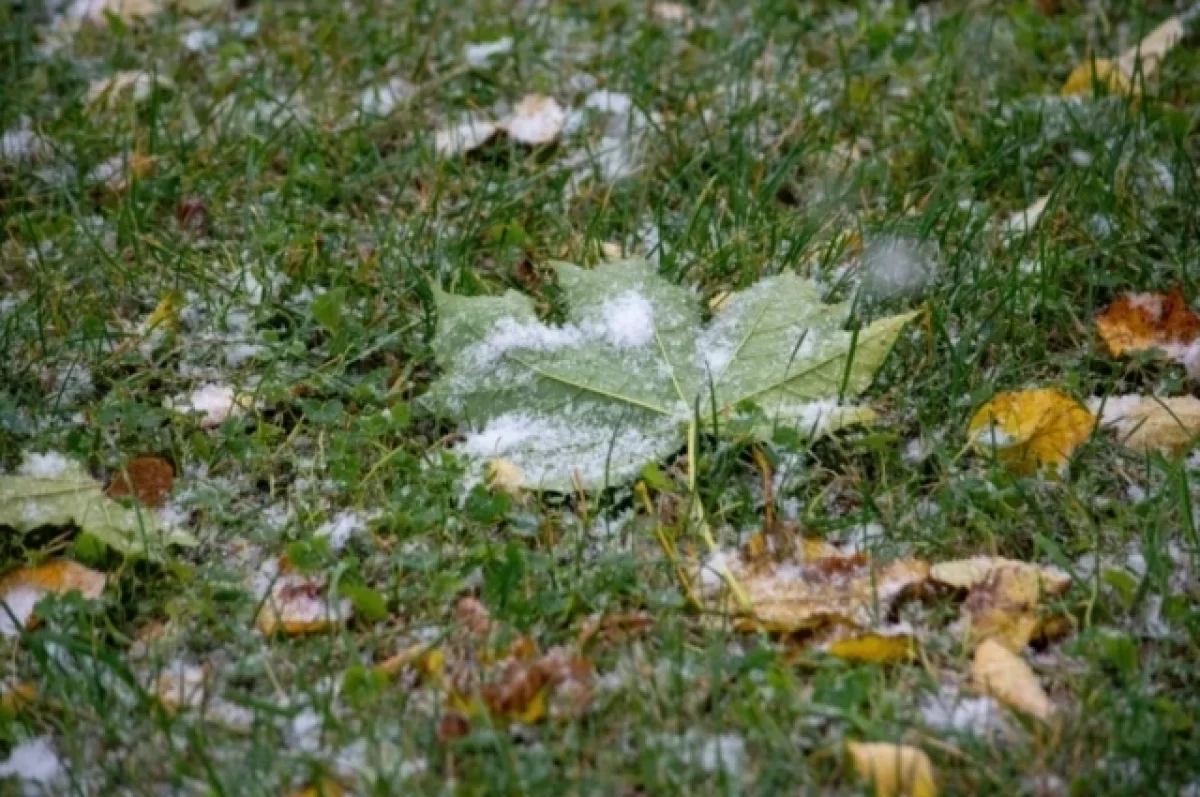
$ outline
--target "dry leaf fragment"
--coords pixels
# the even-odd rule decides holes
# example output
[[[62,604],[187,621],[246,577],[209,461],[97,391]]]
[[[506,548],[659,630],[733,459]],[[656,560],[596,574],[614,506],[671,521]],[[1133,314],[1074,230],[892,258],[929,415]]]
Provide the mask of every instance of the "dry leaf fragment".
[[[913,629],[905,623],[894,626],[860,631],[837,630],[832,639],[823,644],[822,648],[831,655],[849,662],[864,663],[885,663],[910,660],[916,656],[916,638]]]
[[[967,429],[972,447],[984,452],[993,451],[1006,466],[1017,473],[1028,474],[1041,467],[1062,468],[1076,448],[1090,437],[1094,426],[1094,418],[1088,410],[1072,398],[1052,387],[1003,393],[996,396],[977,411]]]
[[[1160,350],[1172,359],[1184,365],[1192,376],[1200,375],[1200,317],[1192,310],[1181,289],[1177,288],[1167,294],[1141,293],[1126,293],[1113,302],[1096,320],[1098,332],[1113,356],[1154,350]]]
[[[37,698],[37,685],[32,682],[23,681],[21,682],[6,682],[0,683],[0,717],[9,716],[20,711]]]
[[[111,499],[133,495],[142,506],[160,507],[173,487],[175,476],[174,469],[170,463],[160,457],[150,456],[138,456],[129,460],[115,476],[107,488],[107,494]]]
[[[0,579],[0,636],[16,636],[22,628],[29,627],[35,606],[47,594],[66,594],[77,590],[85,599],[94,600],[100,597],[106,584],[107,576],[70,560],[58,559],[33,568],[23,568],[10,573]]]
[[[1175,457],[1190,448],[1200,433],[1200,399],[1190,396],[1164,398],[1130,395],[1091,399],[1088,407],[1100,417],[1101,426],[1114,430],[1122,445],[1139,452],[1159,451]]]
[[[520,468],[507,459],[499,458],[490,461],[485,468],[485,481],[488,487],[512,494],[518,494],[524,482],[524,475]]]
[[[937,792],[932,764],[925,752],[916,747],[886,743],[870,743],[848,742],[847,747],[859,776],[874,783],[876,797],[894,797],[902,794],[908,797],[936,797]]]
[[[977,648],[972,666],[971,677],[976,688],[1010,707],[1046,722],[1054,716],[1054,706],[1032,670],[1025,661],[1006,647],[993,640],[986,640]]]
[[[136,103],[148,98],[157,86],[171,88],[174,84],[167,78],[138,70],[122,70],[109,77],[97,79],[90,84],[84,101],[89,105],[99,102],[105,106],[112,107],[127,94]]]
[[[325,777],[302,789],[292,793],[291,797],[342,797],[346,793],[342,786],[335,780]]]
[[[566,119],[566,114],[558,103],[551,97],[534,94],[525,96],[515,107],[511,115],[499,125],[513,141],[532,146],[539,146],[551,143],[558,138]]]
[[[1079,65],[1072,71],[1064,85],[1061,93],[1066,96],[1090,95],[1094,84],[1104,85],[1110,93],[1132,95],[1141,90],[1135,82],[1138,75],[1148,78],[1154,74],[1165,57],[1184,37],[1186,32],[1182,21],[1177,15],[1167,19],[1136,44],[1125,51],[1115,60],[1101,59]]]
[[[873,563],[863,554],[848,555],[822,542],[800,540],[788,557],[723,557],[721,562],[745,592],[752,611],[735,618],[735,627],[744,630],[760,629],[787,633],[817,628],[832,623],[856,626],[869,624],[873,615],[886,612],[902,592],[926,580],[929,565],[919,560],[903,559],[880,565]],[[714,564],[710,561],[697,573],[698,595],[708,609],[719,612],[725,608],[723,580],[711,577]]]
[[[1004,557],[984,556],[977,556],[964,559],[947,561],[933,564],[930,569],[930,580],[955,588],[967,590],[975,588],[986,581],[993,572],[1002,568],[1012,568],[1026,570],[1034,574],[1040,582],[1042,590],[1048,594],[1057,595],[1066,591],[1070,584],[1070,576],[1058,568],[1042,566]]]
[[[352,614],[351,602],[346,599],[333,599],[328,596],[323,579],[292,572],[279,573],[270,585],[263,599],[256,621],[260,630],[268,636],[278,633],[293,635],[319,633],[346,622]],[[270,583],[270,571],[279,569],[277,563],[270,563],[258,577]]]
[[[72,20],[98,22],[103,22],[106,15],[111,14],[127,22],[148,18],[156,15],[163,10],[164,4],[161,0],[75,0],[66,7],[66,18]]]
[[[599,635],[605,642],[612,642],[627,636],[640,634],[653,626],[655,622],[654,617],[646,612],[634,612],[628,614],[594,615],[585,620],[580,629],[577,639],[577,646],[583,647]]]

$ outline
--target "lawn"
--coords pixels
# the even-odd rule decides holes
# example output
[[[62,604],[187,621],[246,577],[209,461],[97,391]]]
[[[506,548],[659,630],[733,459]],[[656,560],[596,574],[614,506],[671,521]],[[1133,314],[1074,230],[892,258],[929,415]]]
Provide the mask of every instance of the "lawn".
[[[1200,376],[1200,59],[1187,39],[1126,84],[1060,93],[1073,68],[1118,55],[1183,6],[1162,1],[0,4],[0,794],[870,794],[850,744],[888,742],[928,755],[939,794],[1200,794],[1200,456],[1131,445],[1074,402],[1109,420],[1123,396],[1187,399]],[[681,392],[678,442],[584,446],[597,433],[582,396],[537,393],[502,364],[512,351],[582,362],[575,346],[606,346],[613,378],[639,389],[656,378],[638,354],[661,329],[644,326],[643,293],[622,294],[599,323],[570,282],[632,270],[699,319],[678,345],[703,345],[745,292],[765,284],[785,326],[830,312],[787,291],[811,290],[843,313],[821,334],[849,343],[844,367],[817,401],[802,408],[810,429],[739,399],[718,419],[716,391]],[[1004,655],[1023,663],[1041,710],[979,679],[980,639],[964,621],[997,579],[953,586],[927,565],[978,556],[1008,557],[1008,573],[1035,573],[1030,605],[999,608]],[[1082,433],[1038,461],[1013,462],[1011,428],[978,435],[971,421],[999,394],[1052,387],[1084,420]],[[836,592],[853,578],[872,586],[857,612],[766,622],[760,569]],[[438,391],[463,389],[456,366],[473,322],[506,299],[530,319],[475,366],[480,396],[435,402]],[[1097,321],[1167,295],[1182,324],[1168,346],[1116,353]],[[811,414],[857,392],[869,423],[826,424]],[[864,374],[871,324],[912,313]],[[488,453],[557,423],[553,439],[511,457]],[[805,331],[763,368],[804,358]],[[897,563],[925,569],[882,598]],[[901,792],[929,795],[907,766]]]

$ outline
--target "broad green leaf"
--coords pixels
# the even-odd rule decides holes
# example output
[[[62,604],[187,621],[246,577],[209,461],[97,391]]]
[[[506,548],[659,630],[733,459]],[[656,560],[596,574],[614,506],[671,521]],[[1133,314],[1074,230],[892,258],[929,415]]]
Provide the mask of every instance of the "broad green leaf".
[[[79,469],[75,470],[53,478],[22,476],[0,476],[0,526],[11,527],[21,534],[43,526],[76,526],[84,533],[125,555],[159,559],[167,545],[194,546],[198,541],[183,530],[165,528],[150,510],[125,507],[104,495],[103,485]]]
[[[776,428],[790,428],[802,436],[815,436],[873,417],[869,409],[841,404],[838,399],[858,395],[867,388],[912,314],[886,318],[856,332],[845,329],[849,307],[822,303],[814,283],[791,274],[769,278],[728,299],[709,325],[702,325],[695,292],[663,280],[651,264],[635,258],[588,270],[566,263],[554,263],[567,306],[567,321],[558,327],[540,322],[529,298],[511,290],[502,296],[469,298],[436,292],[439,320],[433,347],[443,374],[425,399],[433,408],[464,420],[469,434],[460,449],[475,465],[501,456],[520,470],[526,487],[556,491],[593,490],[631,480],[648,463],[666,458],[684,445],[687,424],[697,418],[705,431],[749,433],[768,440]]]

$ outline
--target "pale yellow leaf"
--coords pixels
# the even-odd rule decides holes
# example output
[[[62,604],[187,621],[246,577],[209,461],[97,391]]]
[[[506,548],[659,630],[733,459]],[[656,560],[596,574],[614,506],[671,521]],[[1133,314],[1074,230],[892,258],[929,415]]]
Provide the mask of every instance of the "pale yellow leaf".
[[[910,660],[916,655],[916,639],[912,628],[904,625],[894,628],[883,628],[860,631],[838,631],[832,639],[822,646],[825,651],[838,658],[851,662],[874,663],[885,663]]]
[[[30,624],[36,604],[48,594],[65,594],[76,591],[90,601],[100,597],[106,584],[106,575],[69,560],[58,559],[33,568],[22,568],[5,575],[0,581],[0,635],[11,636]]]
[[[876,797],[935,797],[937,793],[932,764],[924,751],[912,746],[887,743],[870,743],[848,742],[847,747],[856,769],[861,777],[873,783]]]
[[[485,471],[485,480],[488,486],[511,494],[519,492],[525,481],[523,473],[520,468],[510,461],[503,458],[498,458],[490,461],[487,465]]]
[[[971,677],[976,688],[1012,708],[1046,722],[1051,720],[1055,712],[1054,706],[1032,670],[1023,659],[1003,645],[993,640],[985,640],[976,650],[972,666]]]
[[[984,640],[995,640],[1014,652],[1022,651],[1041,627],[1038,610],[1043,596],[1061,593],[1070,581],[1063,573],[1048,579],[1044,573],[1057,573],[1051,569],[1020,563],[995,566],[977,583],[972,587],[962,608],[963,627],[968,645],[975,645]]]
[[[1191,448],[1200,432],[1200,399],[1190,396],[1164,398],[1133,396],[1122,396],[1093,400],[1094,410],[1101,415],[1101,427],[1113,430],[1122,444],[1138,452],[1159,451],[1172,456],[1178,455]]]

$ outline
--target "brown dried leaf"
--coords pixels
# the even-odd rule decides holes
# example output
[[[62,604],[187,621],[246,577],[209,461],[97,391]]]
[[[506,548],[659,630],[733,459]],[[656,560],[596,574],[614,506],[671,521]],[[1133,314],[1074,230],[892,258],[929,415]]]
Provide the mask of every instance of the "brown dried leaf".
[[[1181,289],[1177,287],[1168,294],[1140,293],[1126,293],[1113,302],[1096,320],[1098,332],[1113,356],[1158,349],[1177,359],[1200,336],[1200,317],[1192,310]]]
[[[108,497],[117,498],[133,495],[141,505],[156,508],[161,506],[173,487],[175,478],[174,469],[170,463],[161,458],[153,456],[138,456],[128,461],[114,477],[107,489]]]
[[[1200,433],[1200,399],[1190,396],[1166,398],[1134,396],[1118,396],[1094,401],[1094,411],[1101,415],[1101,425],[1115,431],[1122,445],[1139,452],[1160,451],[1169,456],[1178,456],[1192,447]]]

